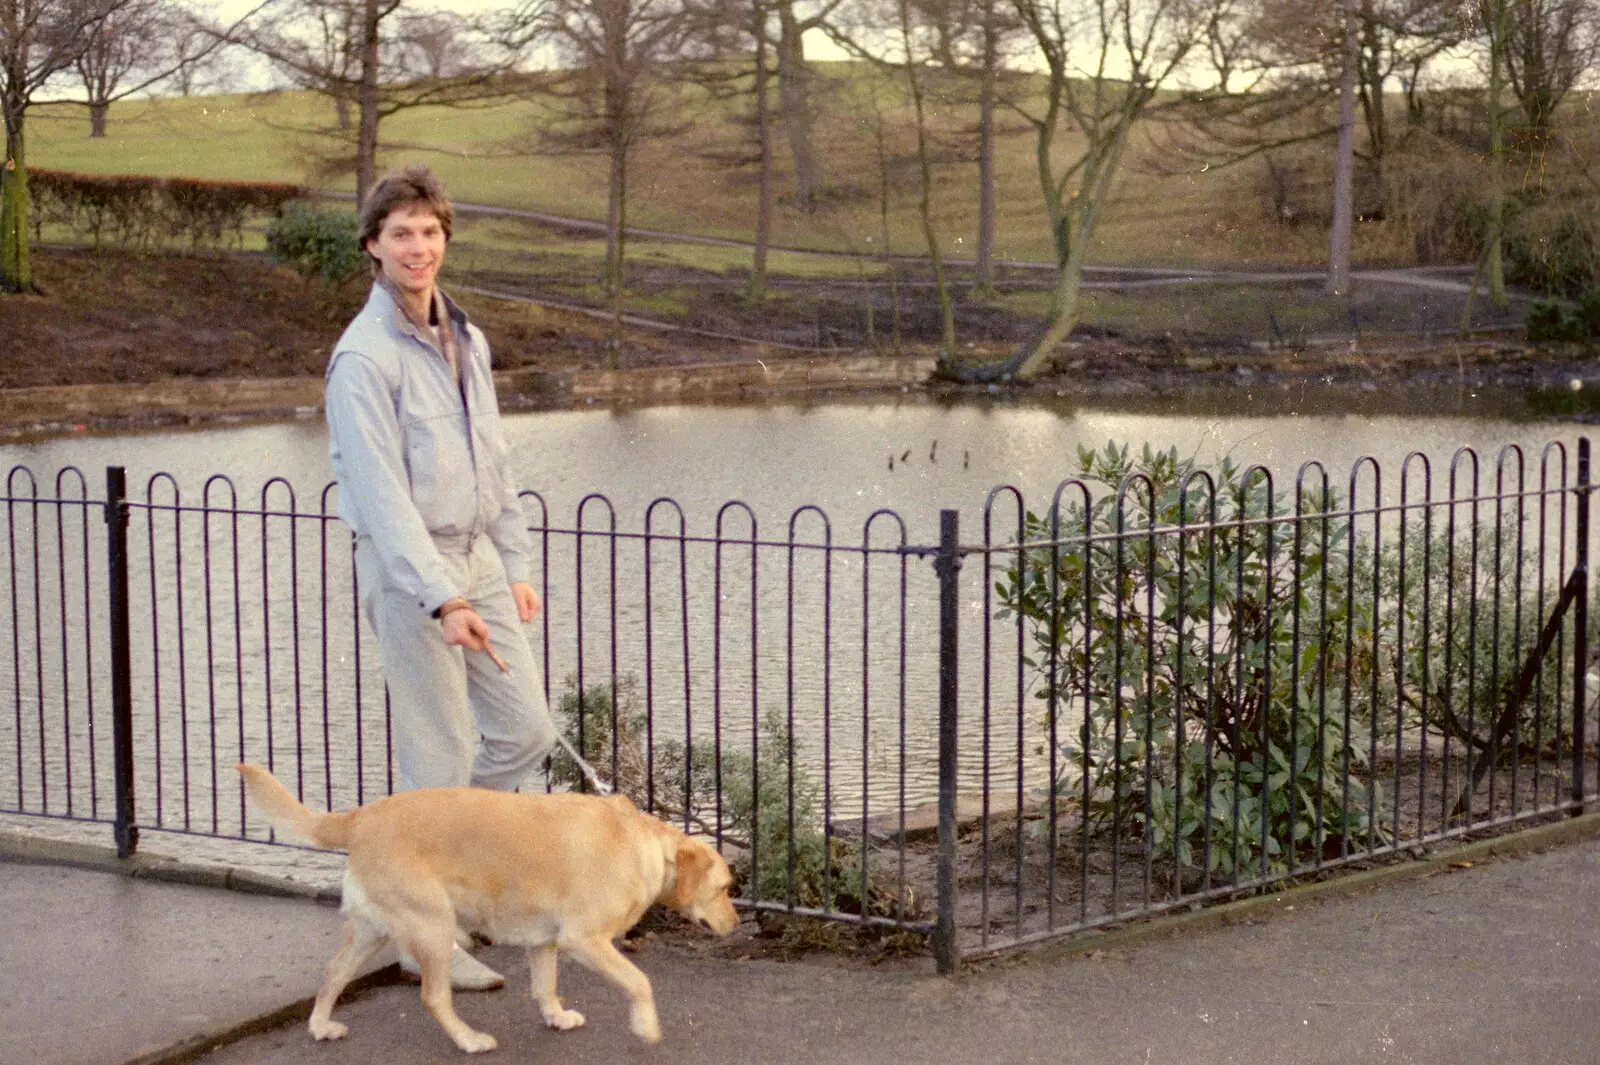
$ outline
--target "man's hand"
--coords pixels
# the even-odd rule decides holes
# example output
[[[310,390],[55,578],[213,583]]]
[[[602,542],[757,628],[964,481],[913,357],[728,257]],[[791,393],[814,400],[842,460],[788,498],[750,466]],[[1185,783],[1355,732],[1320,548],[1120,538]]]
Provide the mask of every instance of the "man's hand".
[[[538,615],[542,608],[542,601],[537,591],[529,584],[525,582],[516,582],[511,584],[510,588],[517,606],[519,617],[522,623],[526,624],[530,622]]]
[[[452,610],[441,619],[444,639],[447,645],[461,646],[471,651],[482,653],[488,649],[489,633],[487,625],[478,613],[470,607],[463,607]]]

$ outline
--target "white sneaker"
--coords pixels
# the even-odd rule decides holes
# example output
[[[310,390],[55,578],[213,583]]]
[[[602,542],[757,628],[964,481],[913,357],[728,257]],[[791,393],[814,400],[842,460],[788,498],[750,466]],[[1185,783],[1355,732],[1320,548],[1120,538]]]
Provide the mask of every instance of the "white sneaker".
[[[458,945],[453,949],[450,961],[450,976],[452,989],[458,991],[485,991],[503,987],[505,982],[504,976],[478,960]],[[397,949],[400,968],[405,973],[420,980],[420,967],[414,958],[405,950]]]

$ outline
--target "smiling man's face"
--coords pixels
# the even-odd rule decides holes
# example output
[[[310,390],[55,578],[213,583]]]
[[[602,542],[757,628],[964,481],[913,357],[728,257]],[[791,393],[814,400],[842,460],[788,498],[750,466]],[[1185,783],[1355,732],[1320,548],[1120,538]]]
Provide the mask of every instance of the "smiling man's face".
[[[431,300],[438,272],[444,260],[447,240],[443,226],[432,210],[422,202],[399,206],[387,215],[377,236],[367,240],[366,249],[379,263],[384,274],[398,289],[413,311],[425,312]]]

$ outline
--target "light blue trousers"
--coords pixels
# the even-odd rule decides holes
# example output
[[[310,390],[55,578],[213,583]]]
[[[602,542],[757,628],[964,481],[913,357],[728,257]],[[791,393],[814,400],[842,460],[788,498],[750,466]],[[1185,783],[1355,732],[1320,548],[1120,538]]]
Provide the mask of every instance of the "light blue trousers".
[[[471,546],[441,553],[460,589],[489,627],[491,644],[511,670],[502,674],[488,655],[445,644],[441,623],[418,608],[416,597],[384,585],[371,538],[358,537],[355,557],[362,609],[377,636],[381,666],[389,691],[397,790],[469,785],[507,791],[538,786],[533,779],[556,744],[556,734],[543,689],[542,674],[519,619],[499,554],[486,536],[477,536]]]

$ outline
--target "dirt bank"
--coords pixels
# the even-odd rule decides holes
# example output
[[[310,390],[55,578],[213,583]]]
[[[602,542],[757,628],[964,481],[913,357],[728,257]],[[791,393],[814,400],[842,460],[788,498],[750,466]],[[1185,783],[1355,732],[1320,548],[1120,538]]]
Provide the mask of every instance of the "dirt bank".
[[[1600,413],[1600,368],[1585,349],[1540,349],[1512,340],[1364,336],[1335,344],[1268,345],[1200,336],[1136,336],[1083,327],[1068,340],[1050,372],[1018,389],[958,385],[936,379],[929,345],[908,345],[897,355],[856,349],[815,352],[638,328],[629,330],[612,371],[604,321],[581,313],[464,293],[461,299],[492,340],[503,401],[508,409],[558,408],[597,403],[630,404],[824,390],[840,392],[917,388],[948,395],[1051,396],[1152,407],[1230,405],[1230,395],[1279,396],[1290,411],[1312,390],[1322,397],[1353,392],[1368,409],[1417,391],[1497,391],[1531,398],[1537,413],[1589,418]],[[0,436],[316,415],[321,409],[321,375],[329,348],[366,295],[360,282],[332,294],[253,254],[144,255],[45,248],[35,266],[45,294],[0,298]],[[1002,358],[1010,348],[1000,342],[965,349],[972,359]]]

